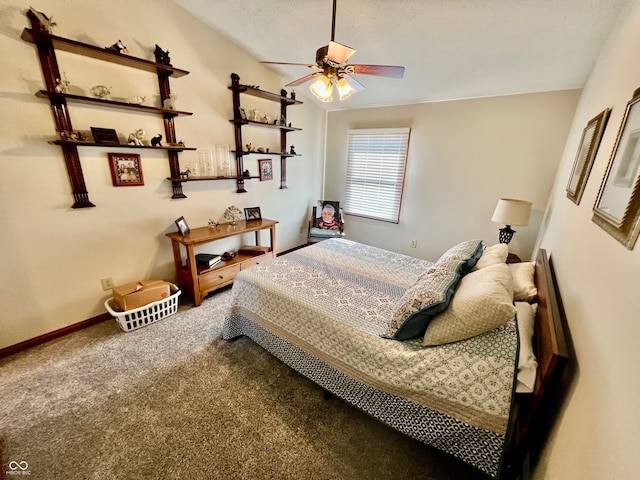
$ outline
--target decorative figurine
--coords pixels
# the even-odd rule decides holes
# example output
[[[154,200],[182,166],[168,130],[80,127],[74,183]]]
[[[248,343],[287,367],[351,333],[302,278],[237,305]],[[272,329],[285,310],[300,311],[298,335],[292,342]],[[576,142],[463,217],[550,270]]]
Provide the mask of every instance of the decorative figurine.
[[[181,179],[188,179],[191,172],[192,171],[188,168],[184,171],[179,173]],[[211,222],[211,220],[208,221]]]
[[[292,90],[290,96],[292,100],[295,100],[296,98],[296,94],[294,90]]]
[[[88,136],[84,133],[80,131],[70,131],[72,132],[65,131],[61,131],[57,133],[59,135],[61,139],[65,140],[76,141],[86,141],[88,140]]]
[[[253,152],[255,151],[254,148],[251,143],[247,143],[249,144],[246,144],[246,151],[249,152]]]
[[[287,97],[287,91],[285,89],[281,89],[280,93],[282,97]]]
[[[252,121],[258,121],[258,114],[257,109],[253,109],[251,113],[252,113],[251,118]]]
[[[286,124],[286,119],[283,114],[280,119],[280,125],[285,126]]]
[[[164,109],[175,110],[175,103],[178,97],[179,96],[175,93],[171,93],[169,97],[169,98],[164,99],[163,103],[163,107]]]
[[[157,147],[161,147],[162,146],[161,142],[163,137],[161,134],[156,135],[158,136],[152,138],[151,141],[151,146]]]
[[[105,47],[105,49],[114,51],[118,53],[128,54],[129,52],[127,48],[122,42],[123,41],[119,40],[112,45],[108,47]]]
[[[144,142],[145,132],[143,129],[138,129],[128,135],[128,143],[129,145],[140,146],[144,146]]]
[[[290,149],[290,153],[291,155],[295,155],[296,153],[294,147],[295,149],[294,145],[291,145]]]
[[[265,114],[262,119],[263,123],[270,123],[271,121],[270,117],[269,116]]]
[[[109,99],[111,95],[110,88],[107,87],[103,85],[98,85],[91,87],[90,91],[93,96],[104,100]]]
[[[265,153],[265,151],[264,147],[258,147],[256,151],[259,153]]]
[[[30,6],[29,11],[38,21],[41,31],[47,33],[52,34],[52,28],[58,24],[52,21],[52,17],[49,17],[43,13],[36,10],[31,7]]]
[[[248,169],[244,171],[243,174],[244,177],[249,178],[250,176],[250,172]]]
[[[131,96],[127,98],[128,103],[132,104],[136,104],[139,105],[143,104],[146,98],[145,96]]]
[[[208,222],[208,227],[210,228],[214,228],[218,227],[220,223],[211,219],[209,219]]]
[[[223,215],[223,219],[227,220],[231,225],[235,225],[238,221],[242,219],[243,213],[238,207],[234,206],[229,206],[225,211]]]
[[[69,93],[69,88],[70,82],[67,78],[66,76],[66,72],[63,72],[62,79],[58,78],[56,80],[56,86],[55,88],[56,92],[61,93]]]
[[[170,61],[169,52],[170,51],[163,51],[156,43],[154,52],[156,60],[156,63],[159,63],[168,66],[172,66]]]

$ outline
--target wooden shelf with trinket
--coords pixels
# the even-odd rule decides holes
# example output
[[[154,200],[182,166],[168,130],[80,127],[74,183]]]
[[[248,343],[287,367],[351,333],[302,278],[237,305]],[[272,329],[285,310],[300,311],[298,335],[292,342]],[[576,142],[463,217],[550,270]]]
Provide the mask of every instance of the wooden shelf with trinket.
[[[54,35],[50,31],[50,26],[42,13],[29,9],[26,14],[32,26],[23,30],[21,38],[26,41],[35,45],[42,70],[46,88],[37,92],[36,97],[49,99],[56,130],[60,134],[75,132],[73,128],[67,102],[87,104],[97,107],[105,107],[161,115],[164,121],[166,146],[149,146],[117,145],[120,148],[147,148],[167,151],[171,179],[180,178],[178,153],[184,150],[196,150],[177,143],[175,130],[174,118],[178,116],[192,115],[192,113],[164,108],[147,106],[106,99],[83,96],[58,91],[60,72],[56,56],[56,50],[63,51],[156,74],[160,92],[161,104],[171,97],[169,77],[177,78],[187,75],[188,71],[176,68],[169,64],[166,54],[156,45],[155,62],[135,57],[107,48],[103,48]],[[66,139],[53,140],[54,144],[61,146],[74,198],[73,208],[86,208],[95,206],[89,199],[77,147],[107,147],[116,145],[107,145],[96,142]],[[185,198],[181,182],[172,180],[173,198]]]

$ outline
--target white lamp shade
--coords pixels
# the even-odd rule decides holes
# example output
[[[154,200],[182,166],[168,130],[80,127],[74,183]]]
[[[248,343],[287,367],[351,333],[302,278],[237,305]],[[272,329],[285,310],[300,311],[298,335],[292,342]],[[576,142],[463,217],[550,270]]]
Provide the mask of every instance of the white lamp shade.
[[[341,101],[345,100],[352,95],[355,91],[354,87],[348,82],[346,78],[341,77],[336,80],[336,87],[339,93],[339,97]]]
[[[529,224],[532,202],[514,199],[504,198],[499,199],[499,200],[492,217],[490,221],[500,224],[512,226],[525,226]]]

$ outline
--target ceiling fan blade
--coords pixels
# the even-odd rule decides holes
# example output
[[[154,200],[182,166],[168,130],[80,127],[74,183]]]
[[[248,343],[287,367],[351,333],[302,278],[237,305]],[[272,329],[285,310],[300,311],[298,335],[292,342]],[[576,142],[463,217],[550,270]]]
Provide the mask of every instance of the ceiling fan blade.
[[[405,69],[403,66],[375,65],[349,65],[346,67],[352,67],[353,71],[348,73],[359,74],[372,75],[395,78],[403,78]]]
[[[344,74],[345,75],[341,75],[346,78],[351,86],[353,87],[356,93],[361,91],[365,89],[365,86],[358,82],[354,77],[350,75]]]
[[[345,63],[355,52],[355,50],[345,45],[332,41],[328,44],[328,51],[326,55],[327,60],[339,66]]]
[[[308,75],[307,75],[291,82],[285,85],[286,87],[297,86],[310,80],[318,74],[319,73],[313,73]]]
[[[261,61],[260,63],[264,64],[279,65],[303,66],[305,66],[311,68],[318,68],[317,65],[306,64],[300,63],[278,62],[275,62]]]

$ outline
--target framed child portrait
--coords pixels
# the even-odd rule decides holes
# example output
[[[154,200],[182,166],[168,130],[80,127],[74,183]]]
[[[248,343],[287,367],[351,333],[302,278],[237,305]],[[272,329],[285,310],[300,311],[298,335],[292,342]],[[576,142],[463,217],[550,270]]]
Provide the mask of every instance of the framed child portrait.
[[[117,153],[108,153],[110,170],[111,171],[112,181],[114,186],[140,186],[144,185],[143,175],[141,165],[140,155],[135,154]]]
[[[261,159],[257,161],[259,162],[260,181],[273,180],[273,174],[272,159]]]

